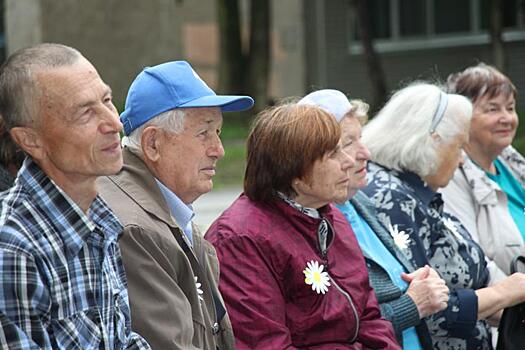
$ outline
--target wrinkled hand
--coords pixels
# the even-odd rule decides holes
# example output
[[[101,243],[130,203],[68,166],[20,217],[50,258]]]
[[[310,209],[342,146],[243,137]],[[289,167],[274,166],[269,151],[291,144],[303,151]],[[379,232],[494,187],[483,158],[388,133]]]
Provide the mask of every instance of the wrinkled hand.
[[[441,277],[436,270],[430,267],[429,268],[429,276],[431,277],[440,278],[441,280]],[[427,264],[426,266],[428,266]]]
[[[444,280],[440,278],[436,271],[431,269],[428,265],[409,274],[404,273],[401,275],[402,279],[409,283],[409,286],[406,292],[414,302],[416,304],[420,317],[423,318],[446,308],[449,297],[449,290]]]

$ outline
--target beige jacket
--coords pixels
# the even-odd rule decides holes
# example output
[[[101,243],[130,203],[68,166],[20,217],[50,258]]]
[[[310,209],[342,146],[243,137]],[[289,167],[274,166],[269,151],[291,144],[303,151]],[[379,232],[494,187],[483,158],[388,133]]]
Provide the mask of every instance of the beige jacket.
[[[133,330],[143,336],[153,348],[158,350],[177,349],[191,350],[198,349],[214,350],[219,349],[234,349],[234,340],[231,325],[227,315],[222,320],[220,330],[215,334],[213,325],[216,319],[216,311],[211,292],[212,288],[220,296],[218,289],[219,270],[217,257],[214,248],[206,241],[195,226],[193,236],[193,247],[184,252],[186,237],[171,217],[169,209],[153,177],[141,159],[124,148],[124,168],[116,175],[99,179],[98,186],[101,195],[111,207],[124,226],[124,230],[119,242],[128,281]],[[203,301],[200,301],[194,276],[201,285]]]
[[[474,239],[481,245],[488,259],[488,265],[491,275],[490,283],[496,282],[509,274],[510,263],[513,257],[519,254],[525,255],[525,244],[518,228],[514,222],[508,209],[507,196],[496,183],[486,176],[485,172],[475,165],[470,159],[466,158],[465,164],[456,171],[454,177],[447,187],[442,190],[443,197],[445,204],[445,210],[457,216],[468,230]],[[525,185],[525,159],[509,145],[502,153],[499,158],[513,174],[518,181]]]

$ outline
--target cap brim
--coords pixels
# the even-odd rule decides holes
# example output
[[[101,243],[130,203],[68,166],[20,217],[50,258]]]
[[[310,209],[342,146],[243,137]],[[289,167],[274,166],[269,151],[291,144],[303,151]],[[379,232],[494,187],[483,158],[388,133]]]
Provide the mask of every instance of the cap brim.
[[[251,97],[247,96],[221,95],[211,95],[198,98],[178,106],[177,108],[188,108],[211,107],[221,107],[222,112],[232,112],[243,111],[249,109],[254,105],[254,101]]]

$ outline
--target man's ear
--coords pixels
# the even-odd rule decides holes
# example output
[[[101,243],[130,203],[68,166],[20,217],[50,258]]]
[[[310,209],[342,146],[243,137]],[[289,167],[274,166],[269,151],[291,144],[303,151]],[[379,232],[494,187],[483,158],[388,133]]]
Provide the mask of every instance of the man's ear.
[[[35,129],[28,127],[13,127],[9,132],[14,142],[18,144],[21,148],[35,160],[41,160],[46,157],[45,148],[43,147],[39,133]]]
[[[155,162],[159,160],[160,156],[160,145],[162,141],[162,130],[154,126],[149,126],[144,129],[141,136],[141,144],[143,156],[145,159],[151,162]]]

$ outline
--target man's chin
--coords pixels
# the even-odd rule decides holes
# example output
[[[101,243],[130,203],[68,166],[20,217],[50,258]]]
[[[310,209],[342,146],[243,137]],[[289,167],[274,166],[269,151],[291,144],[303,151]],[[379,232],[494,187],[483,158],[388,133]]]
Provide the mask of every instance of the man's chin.
[[[120,161],[115,161],[111,164],[109,164],[101,171],[99,175],[102,176],[106,176],[113,175],[117,174],[121,170],[123,166],[123,162],[121,158]]]
[[[203,195],[212,191],[213,187],[213,183],[212,179],[209,179],[201,185],[201,195]]]

